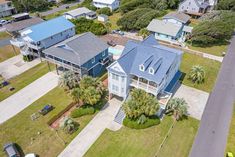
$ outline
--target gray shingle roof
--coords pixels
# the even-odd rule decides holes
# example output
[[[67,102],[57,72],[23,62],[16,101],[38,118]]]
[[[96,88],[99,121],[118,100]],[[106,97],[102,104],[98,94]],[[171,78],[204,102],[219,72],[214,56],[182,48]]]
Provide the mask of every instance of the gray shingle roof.
[[[190,19],[190,16],[185,14],[181,12],[172,12],[170,13],[169,13],[162,18],[165,19],[170,19],[171,18],[179,21],[183,23],[187,23]]]
[[[94,12],[85,7],[80,7],[82,8],[79,8],[63,13],[66,14],[70,15],[74,17],[79,16],[83,14],[87,14],[91,12]]]
[[[176,25],[176,24],[170,22],[166,22],[161,20],[153,19],[147,27],[148,30],[152,32],[155,32],[164,34],[168,35],[173,36],[175,37],[178,33],[180,31],[181,27],[180,25]]]
[[[108,48],[109,46],[104,42],[93,34],[89,32],[79,35],[77,35],[66,40],[62,42],[43,51],[46,54],[54,56],[60,58],[78,65],[81,65],[85,63],[100,53]]]

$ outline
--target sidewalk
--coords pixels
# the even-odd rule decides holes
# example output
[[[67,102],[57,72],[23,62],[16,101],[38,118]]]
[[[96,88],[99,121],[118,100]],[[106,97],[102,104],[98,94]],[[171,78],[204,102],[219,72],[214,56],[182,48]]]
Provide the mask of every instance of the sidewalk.
[[[9,79],[18,75],[24,72],[40,63],[40,59],[34,59],[33,61],[29,62],[24,62],[23,59],[22,55],[18,55],[16,56],[11,58],[5,61],[0,63],[0,73],[5,79]]]
[[[114,125],[112,123],[120,107],[122,102],[116,99],[111,99],[105,106],[90,122],[76,137],[64,150],[58,157],[82,157],[88,150],[92,145],[98,138],[106,128],[110,127],[110,125]]]
[[[50,72],[48,73],[32,83],[27,86],[13,95],[4,100],[0,102],[0,124],[6,121],[20,112],[30,105],[42,96],[54,88],[58,85],[58,74],[57,76],[54,72]]]

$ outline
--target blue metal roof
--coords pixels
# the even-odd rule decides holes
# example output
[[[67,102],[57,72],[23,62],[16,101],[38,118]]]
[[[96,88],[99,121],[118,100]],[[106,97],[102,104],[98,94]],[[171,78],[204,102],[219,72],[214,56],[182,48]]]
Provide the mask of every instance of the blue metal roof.
[[[25,31],[31,30],[31,33],[28,33],[27,36],[28,36],[35,42],[37,42],[50,37],[54,35],[64,31],[72,28],[76,26],[74,24],[63,17],[58,17],[51,20],[46,21],[39,24],[34,25],[25,29]]]
[[[154,36],[151,36],[142,42],[138,43],[131,41],[129,41],[125,47],[125,48],[122,55],[117,61],[123,69],[124,70],[126,74],[130,74],[138,76],[157,83],[160,84],[163,79],[166,75],[167,72],[177,57],[182,54],[182,51],[177,50],[172,48],[170,48],[160,45],[156,42],[155,41],[155,46],[153,41],[155,40]],[[138,67],[151,57],[151,61],[152,60],[149,64],[145,71],[141,71]],[[151,67],[155,70],[156,70],[153,75],[149,73],[149,68]],[[161,65],[157,65],[158,61],[159,63]],[[159,60],[160,60],[162,61],[160,63]]]

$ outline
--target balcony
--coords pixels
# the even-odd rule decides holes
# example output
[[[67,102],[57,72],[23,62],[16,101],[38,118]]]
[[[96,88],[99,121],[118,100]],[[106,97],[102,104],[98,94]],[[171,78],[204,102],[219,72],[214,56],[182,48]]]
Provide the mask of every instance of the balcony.
[[[11,39],[10,42],[11,44],[17,47],[19,47],[19,48],[24,46],[25,45],[24,41],[20,38],[14,38],[16,39]]]
[[[158,94],[158,87],[156,87],[152,85],[151,85],[148,83],[141,82],[139,79],[139,81],[135,79],[131,79],[131,81],[130,86],[140,89],[144,90],[149,93],[156,95]]]

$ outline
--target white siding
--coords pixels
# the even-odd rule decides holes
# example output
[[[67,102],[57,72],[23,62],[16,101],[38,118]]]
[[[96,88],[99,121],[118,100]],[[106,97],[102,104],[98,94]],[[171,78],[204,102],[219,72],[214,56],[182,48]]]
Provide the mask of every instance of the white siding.
[[[199,8],[194,0],[187,0],[183,1],[181,4],[180,2],[179,9],[177,9],[181,12],[184,11],[193,12],[197,12],[198,13],[200,8]]]

